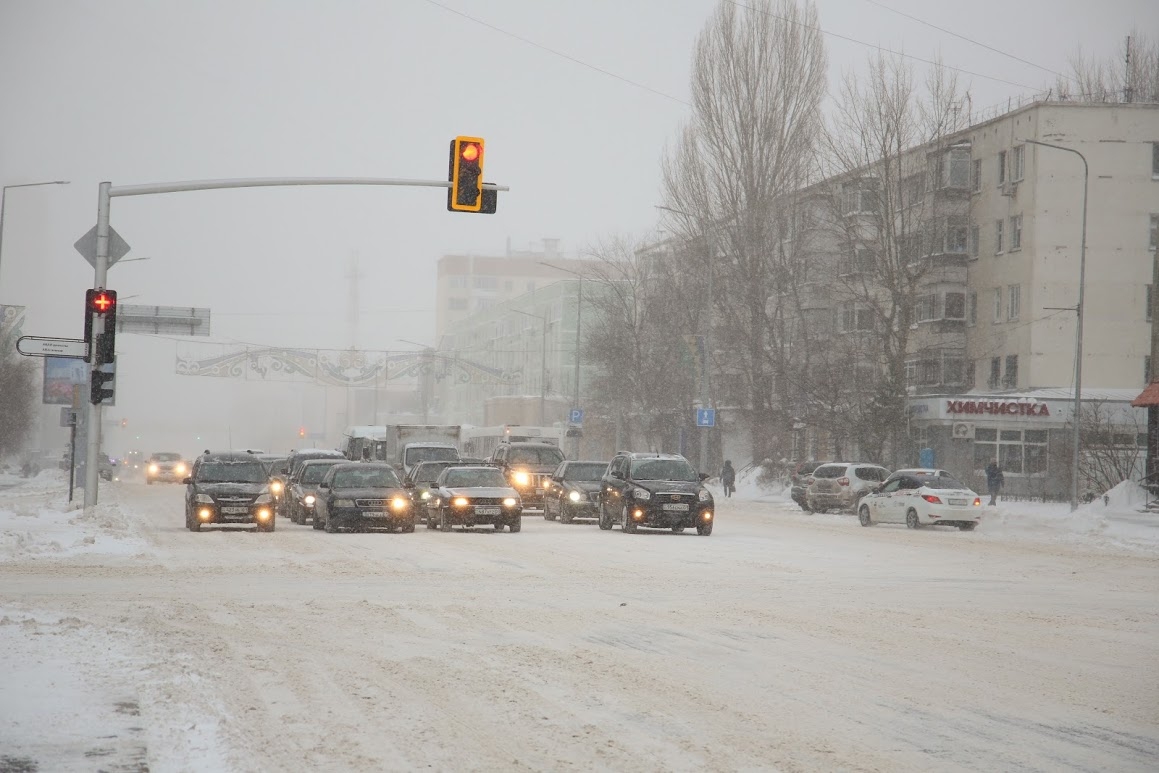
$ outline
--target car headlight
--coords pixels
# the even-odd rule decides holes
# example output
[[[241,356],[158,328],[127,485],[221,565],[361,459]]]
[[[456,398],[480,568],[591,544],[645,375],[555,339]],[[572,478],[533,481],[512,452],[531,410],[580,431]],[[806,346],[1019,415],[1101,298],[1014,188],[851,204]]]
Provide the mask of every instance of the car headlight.
[[[197,494],[194,499],[195,503],[200,504],[212,504],[215,502],[210,495],[206,494]]]
[[[582,497],[579,491],[573,490],[568,495],[569,500],[573,502],[579,502]]]
[[[270,485],[270,489],[272,493],[276,494],[280,494],[283,490],[283,484],[278,481],[273,481]]]
[[[632,490],[633,497],[637,500],[648,501],[651,497],[651,492],[645,489],[637,487]]]
[[[354,501],[351,499],[336,499],[333,505],[337,508],[350,508],[354,507]]]
[[[269,504],[272,502],[271,496],[267,493],[259,495],[254,501],[254,504],[258,505]]]
[[[424,501],[429,500],[432,494],[428,491],[423,491],[420,496],[420,498]]]
[[[148,468],[148,472],[156,474],[159,470],[159,468],[157,464],[150,464]]]
[[[309,507],[313,506],[316,500],[315,495],[306,495],[303,500],[304,504]]]
[[[464,507],[469,505],[469,500],[464,497],[457,497],[453,500],[452,504],[457,507]]]
[[[411,503],[409,499],[402,497],[396,497],[391,500],[391,508],[396,512],[401,512],[407,509]]]
[[[699,490],[698,496],[700,502],[706,502],[711,501],[711,496],[710,492],[706,489],[703,488]]]
[[[510,508],[514,507],[518,505],[518,501],[516,498],[508,497],[503,500],[502,504],[506,507]]]
[[[528,472],[520,470],[514,473],[513,478],[514,483],[518,486],[525,486],[529,485],[531,481],[531,477]]]
[[[186,468],[183,463],[179,463],[175,465],[175,473],[182,475],[186,472]]]

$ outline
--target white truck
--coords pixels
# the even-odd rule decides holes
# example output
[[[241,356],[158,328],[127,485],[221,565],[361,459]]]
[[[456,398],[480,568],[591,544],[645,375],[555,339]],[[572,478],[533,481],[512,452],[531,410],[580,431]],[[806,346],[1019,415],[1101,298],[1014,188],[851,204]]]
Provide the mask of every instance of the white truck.
[[[387,461],[393,465],[402,477],[407,475],[415,464],[424,461],[457,461],[460,457],[461,427],[457,425],[417,425],[404,424],[396,425],[352,427],[347,432],[346,455],[353,460]]]

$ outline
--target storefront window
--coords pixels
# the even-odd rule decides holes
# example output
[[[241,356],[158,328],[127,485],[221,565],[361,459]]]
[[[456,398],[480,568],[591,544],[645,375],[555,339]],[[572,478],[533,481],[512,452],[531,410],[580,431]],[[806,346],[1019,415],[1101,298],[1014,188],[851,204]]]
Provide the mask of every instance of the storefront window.
[[[975,469],[981,471],[992,459],[997,458],[1004,473],[1016,475],[1041,475],[1047,473],[1047,430],[1000,430],[979,428],[975,430],[974,453]]]

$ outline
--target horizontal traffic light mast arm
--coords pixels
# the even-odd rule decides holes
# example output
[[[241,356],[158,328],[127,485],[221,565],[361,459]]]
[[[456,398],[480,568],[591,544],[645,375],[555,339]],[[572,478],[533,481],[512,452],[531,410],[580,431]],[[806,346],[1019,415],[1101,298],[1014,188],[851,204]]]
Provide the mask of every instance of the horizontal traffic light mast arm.
[[[450,188],[453,182],[446,180],[423,180],[392,178],[352,177],[277,177],[273,178],[249,178],[193,181],[110,186],[109,197],[119,197],[230,188],[312,186],[363,185]],[[487,190],[510,191],[509,186],[483,182],[482,188]]]

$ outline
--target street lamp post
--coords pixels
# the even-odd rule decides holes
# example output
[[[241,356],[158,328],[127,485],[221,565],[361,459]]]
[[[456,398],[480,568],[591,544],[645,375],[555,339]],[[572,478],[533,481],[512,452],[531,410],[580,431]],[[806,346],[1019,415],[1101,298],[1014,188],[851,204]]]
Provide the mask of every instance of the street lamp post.
[[[540,426],[546,426],[545,408],[546,388],[546,357],[547,335],[547,317],[534,314],[515,309],[509,309],[509,311],[536,319],[540,320],[542,325],[541,366],[541,382],[539,406]]]
[[[1081,405],[1084,305],[1088,186],[1089,180],[1089,167],[1084,155],[1076,149],[1030,139],[1022,141],[1029,143],[1073,153],[1081,159],[1084,167],[1083,207],[1082,217],[1078,297],[1076,307],[1075,380],[1075,388],[1073,410],[1073,441],[1071,473],[1072,477],[1070,507],[1072,512],[1078,509],[1079,470],[1081,431]]]
[[[11,188],[20,188],[41,186],[48,185],[68,185],[69,181],[48,181],[31,183],[8,185],[0,189],[0,267],[2,267],[3,239],[4,227],[7,221],[5,216],[6,196],[7,190]]]
[[[577,310],[575,340],[574,363],[573,407],[577,409],[581,408],[580,401],[580,360],[583,278],[581,273],[549,263],[540,260],[539,264],[571,274],[578,278],[577,295]],[[577,434],[574,439],[573,450],[575,460],[580,458],[581,436]]]
[[[680,210],[666,206],[656,205],[656,208],[696,221],[703,234],[707,256],[707,272],[706,282],[707,306],[704,318],[703,348],[701,367],[701,408],[710,408],[709,360],[712,352],[711,337],[712,333],[714,269],[713,264],[715,257],[715,245],[710,228],[706,227],[703,219]],[[700,427],[700,467],[702,472],[708,472],[709,431],[707,427]]]

